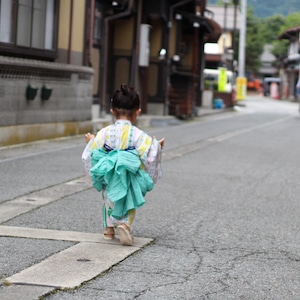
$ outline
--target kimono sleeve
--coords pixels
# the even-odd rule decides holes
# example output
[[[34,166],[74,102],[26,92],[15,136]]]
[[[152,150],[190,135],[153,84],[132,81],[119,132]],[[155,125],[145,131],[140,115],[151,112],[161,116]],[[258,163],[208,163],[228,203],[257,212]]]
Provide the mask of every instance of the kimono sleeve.
[[[83,153],[82,154],[82,161],[85,169],[88,175],[90,175],[90,170],[92,166],[91,159],[91,154],[93,151],[93,150],[102,148],[104,144],[105,138],[105,131],[106,130],[102,129],[97,134],[95,138],[91,139],[84,149]]]
[[[91,147],[94,142],[94,138],[92,139],[91,139],[84,149],[83,153],[82,154],[82,161],[86,172],[89,176],[89,172],[92,166],[91,163],[91,159],[92,147]]]
[[[136,144],[136,148],[138,152],[140,158],[143,164],[145,170],[150,176],[153,180],[156,184],[161,177],[162,177],[161,160],[161,146],[159,142],[154,138],[151,137],[145,133],[141,131],[137,140]]]
[[[147,157],[147,159],[144,165],[145,165],[145,171],[150,175],[153,180],[154,183],[157,183],[162,176],[161,158],[162,154],[162,149],[160,143],[155,139],[153,139]]]

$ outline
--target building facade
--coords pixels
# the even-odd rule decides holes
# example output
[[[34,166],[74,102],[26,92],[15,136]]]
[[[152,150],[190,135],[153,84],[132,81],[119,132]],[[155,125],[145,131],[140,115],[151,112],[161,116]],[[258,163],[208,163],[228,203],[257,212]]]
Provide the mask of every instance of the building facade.
[[[296,27],[290,28],[283,33],[278,37],[279,39],[288,40],[289,42],[288,52],[285,58],[282,62],[280,71],[280,75],[282,86],[282,99],[288,99],[293,100],[297,98],[296,91],[296,86],[297,82],[300,77],[300,26]]]
[[[207,43],[205,46],[205,54],[206,68],[215,69],[221,66],[225,66],[229,70],[236,71],[237,65],[237,61],[234,61],[234,57],[237,56],[238,50],[238,36],[240,24],[241,20],[240,19],[239,1],[234,0],[234,5],[229,6],[225,3],[223,6],[219,5],[211,5],[207,6],[207,10],[215,21],[222,26],[222,34],[219,39],[217,43]]]
[[[93,73],[93,69],[83,65],[85,14],[85,1],[77,0],[0,0],[0,135],[0,145],[5,145],[76,134],[86,130],[91,116]]]
[[[201,105],[202,90],[201,77],[204,66],[204,43],[209,42],[217,42],[221,33],[221,28],[217,22],[207,15],[206,0],[167,0],[163,1],[157,0],[128,0],[110,1],[90,0],[88,1],[94,8],[94,24],[98,24],[97,43],[93,41],[91,60],[95,73],[94,90],[94,105],[99,105],[101,112],[107,113],[109,109],[109,100],[114,90],[119,87],[121,82],[126,82],[137,87],[142,97],[142,112],[150,114],[172,114],[178,116],[187,117],[193,115],[193,107]]]
[[[110,99],[115,89],[125,82],[136,87],[141,95],[143,113],[166,115],[170,114],[183,118],[192,116],[202,104],[203,82],[202,74],[205,64],[204,47],[205,43],[217,43],[222,31],[221,26],[216,22],[206,8],[206,0],[118,0],[0,0],[0,114],[0,145],[10,144],[81,133],[92,129],[92,118],[97,118],[110,111]]]

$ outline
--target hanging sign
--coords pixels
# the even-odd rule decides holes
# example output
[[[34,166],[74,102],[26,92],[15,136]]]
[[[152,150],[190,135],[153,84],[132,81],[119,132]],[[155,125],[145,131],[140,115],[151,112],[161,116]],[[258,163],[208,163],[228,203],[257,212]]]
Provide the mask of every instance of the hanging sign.
[[[218,85],[218,91],[220,92],[224,92],[226,91],[227,75],[226,73],[227,69],[225,68],[219,68]]]

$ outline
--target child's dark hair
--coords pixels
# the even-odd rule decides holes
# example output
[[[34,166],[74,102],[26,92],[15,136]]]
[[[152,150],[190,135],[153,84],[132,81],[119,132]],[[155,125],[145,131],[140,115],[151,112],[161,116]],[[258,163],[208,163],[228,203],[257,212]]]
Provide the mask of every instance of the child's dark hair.
[[[123,83],[122,85],[121,83],[120,89],[116,90],[113,97],[111,101],[111,107],[116,113],[117,114],[124,114],[129,115],[136,110],[140,108],[140,100],[139,96],[134,87],[128,87],[128,85]]]

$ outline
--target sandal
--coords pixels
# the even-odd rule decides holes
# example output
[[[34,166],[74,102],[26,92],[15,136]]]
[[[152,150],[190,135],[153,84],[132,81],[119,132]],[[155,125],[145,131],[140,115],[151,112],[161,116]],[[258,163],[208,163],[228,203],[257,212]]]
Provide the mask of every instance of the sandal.
[[[104,239],[110,240],[115,238],[115,232],[114,227],[108,227],[104,229],[103,235]]]
[[[124,245],[131,246],[133,243],[133,237],[130,230],[130,226],[128,224],[124,223],[120,224],[122,225],[117,226],[117,229],[120,241],[122,245]]]

